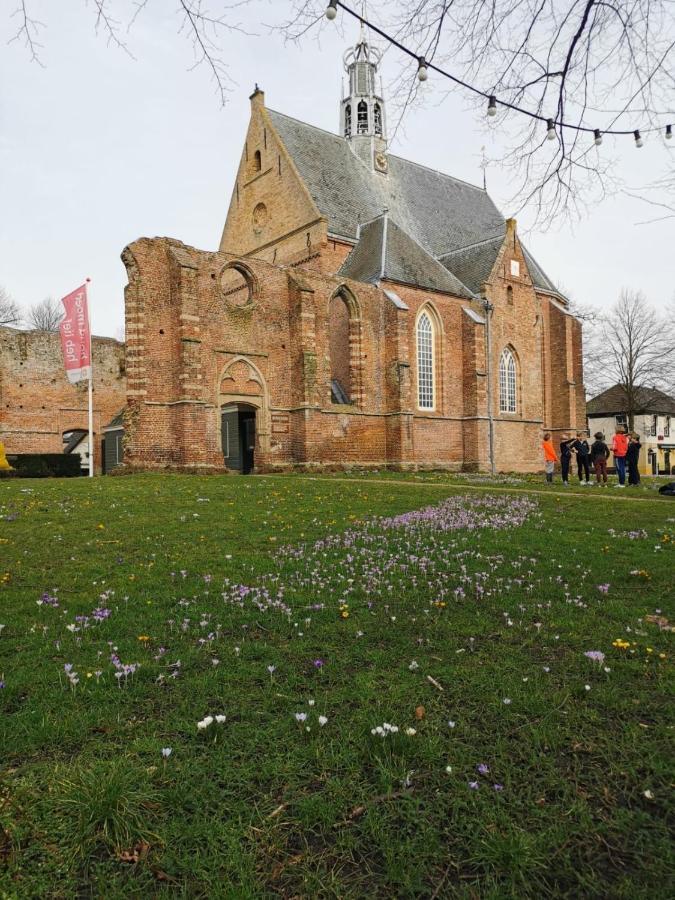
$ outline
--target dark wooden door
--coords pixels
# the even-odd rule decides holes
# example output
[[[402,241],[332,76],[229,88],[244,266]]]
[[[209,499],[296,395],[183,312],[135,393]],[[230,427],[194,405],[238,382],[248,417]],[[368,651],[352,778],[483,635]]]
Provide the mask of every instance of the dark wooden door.
[[[239,412],[240,422],[241,445],[242,461],[242,467],[241,471],[245,474],[251,472],[254,467],[255,435],[255,412],[248,410]]]

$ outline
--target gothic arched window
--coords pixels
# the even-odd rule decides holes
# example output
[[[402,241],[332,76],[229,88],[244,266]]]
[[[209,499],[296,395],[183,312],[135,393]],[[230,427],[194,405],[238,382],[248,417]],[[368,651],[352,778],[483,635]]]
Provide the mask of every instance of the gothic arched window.
[[[261,155],[260,150],[256,150],[254,156],[254,171],[261,171],[262,166]]]
[[[351,110],[351,106],[349,103],[345,108],[344,131],[344,136],[348,138],[351,134],[351,125],[352,121]]]
[[[344,404],[350,402],[352,385],[351,380],[350,337],[350,314],[348,306],[343,297],[336,295],[331,300],[329,311],[329,348],[331,379],[331,402]]]
[[[374,132],[378,135],[382,135],[382,118],[381,107],[377,102],[374,106]]]
[[[499,404],[500,412],[516,412],[516,388],[517,384],[516,371],[516,363],[515,358],[512,352],[509,348],[505,348],[500,356],[499,367]]]
[[[434,408],[434,330],[431,317],[424,311],[418,319],[416,330],[417,353],[418,408],[430,410]]]
[[[369,129],[368,126],[368,107],[366,101],[360,101],[357,108],[357,134],[367,134]]]

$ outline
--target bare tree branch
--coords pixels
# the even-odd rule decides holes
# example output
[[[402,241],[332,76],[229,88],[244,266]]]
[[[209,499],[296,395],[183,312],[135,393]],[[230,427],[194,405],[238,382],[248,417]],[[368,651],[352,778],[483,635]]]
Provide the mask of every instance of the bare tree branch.
[[[18,305],[12,298],[5,288],[0,285],[0,326],[14,326],[20,324],[22,318],[20,309]]]
[[[63,317],[64,313],[64,309],[61,303],[50,297],[48,297],[39,303],[33,305],[29,310],[25,320],[27,327],[31,330],[46,332],[56,332]]]

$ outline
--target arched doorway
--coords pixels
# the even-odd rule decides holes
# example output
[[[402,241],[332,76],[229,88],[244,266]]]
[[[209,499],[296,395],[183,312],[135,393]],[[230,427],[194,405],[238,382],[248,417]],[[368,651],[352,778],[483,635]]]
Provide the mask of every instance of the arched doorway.
[[[228,469],[246,474],[253,470],[255,463],[256,424],[256,407],[250,404],[242,403],[231,403],[221,407],[221,442],[225,464]]]

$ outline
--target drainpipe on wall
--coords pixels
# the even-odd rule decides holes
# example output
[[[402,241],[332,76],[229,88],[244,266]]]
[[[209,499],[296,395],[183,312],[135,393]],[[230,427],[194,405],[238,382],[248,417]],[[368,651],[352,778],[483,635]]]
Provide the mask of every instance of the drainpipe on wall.
[[[492,381],[491,360],[492,356],[491,335],[491,316],[494,309],[494,305],[490,303],[486,297],[482,297],[482,304],[485,311],[486,321],[486,368],[487,390],[487,405],[489,436],[489,449],[490,471],[493,476],[496,474],[494,451],[494,424],[492,406]]]

